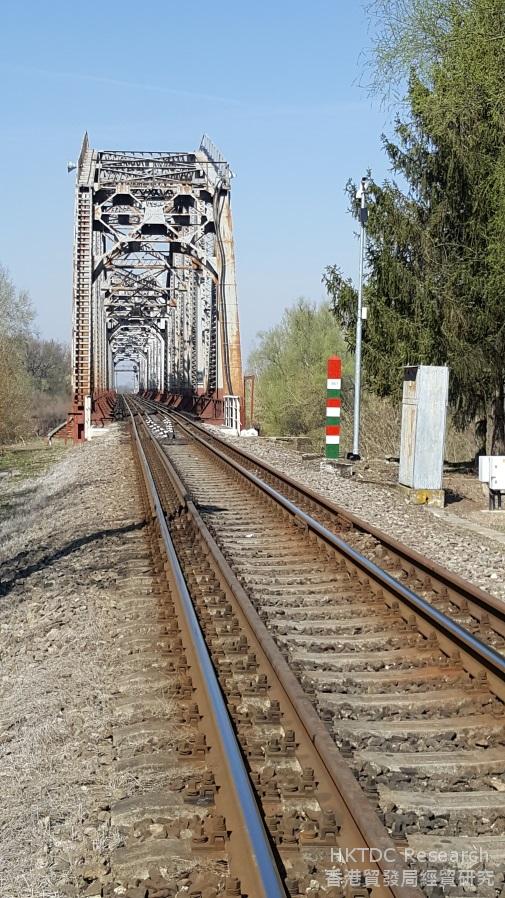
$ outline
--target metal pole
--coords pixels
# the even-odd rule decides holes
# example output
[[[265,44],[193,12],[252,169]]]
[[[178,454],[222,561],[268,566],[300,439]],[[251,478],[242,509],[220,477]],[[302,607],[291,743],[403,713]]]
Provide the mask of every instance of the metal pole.
[[[361,199],[360,212],[361,231],[360,238],[360,256],[356,331],[354,409],[352,458],[356,460],[360,458],[359,450],[360,434],[361,375],[362,338],[363,290],[364,268],[366,241],[366,226],[367,218],[366,195],[367,178],[362,178],[360,187],[356,195]]]

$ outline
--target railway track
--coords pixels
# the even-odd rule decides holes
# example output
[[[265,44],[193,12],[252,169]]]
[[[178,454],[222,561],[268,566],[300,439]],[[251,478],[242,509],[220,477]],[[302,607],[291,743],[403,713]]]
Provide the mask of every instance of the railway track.
[[[378,863],[380,885],[371,889],[413,889],[416,881],[427,896],[475,894],[494,898],[502,894],[505,846],[504,614],[500,603],[253,458],[217,440],[197,425],[145,401],[128,400],[161,502],[188,584],[205,582],[209,564],[216,579],[225,578],[225,600],[233,608],[232,593],[256,634],[260,630],[276,674],[280,670],[302,712],[302,721],[312,745],[322,745],[337,791],[330,804],[337,808],[340,828],[335,834],[339,850],[354,845],[367,849],[394,844],[411,860],[407,875],[396,860],[390,869]],[[256,712],[244,714],[243,697],[235,683],[227,700],[239,737],[246,733],[245,753],[253,786],[260,799],[276,794],[278,811],[290,793],[276,765],[264,756],[270,742],[264,732],[252,752],[247,745],[258,722]],[[289,835],[306,853],[305,825],[314,851],[314,821],[302,803],[289,819]],[[263,812],[271,841],[279,850],[286,815]],[[338,853],[330,851],[325,870],[327,888],[331,880],[330,869],[338,889],[350,866],[333,862]],[[223,633],[207,603],[199,610],[202,625],[219,644]],[[225,626],[226,638],[248,658],[253,633],[234,638]],[[213,661],[226,679],[235,666],[219,647]],[[284,734],[290,710],[274,701],[275,722]],[[306,871],[283,879],[284,889],[306,888]],[[359,886],[348,894],[367,894],[364,863],[359,869]],[[358,790],[340,756],[345,756],[364,792]],[[317,783],[323,782],[316,760],[309,762]],[[341,822],[355,814],[362,821],[355,826]],[[295,745],[299,743],[300,724],[294,723]],[[309,861],[321,872],[322,858]],[[378,871],[369,867],[369,886]],[[268,629],[261,629],[253,609]],[[283,857],[281,869],[291,869]]]
[[[178,600],[177,620],[181,619],[194,642],[193,648],[182,638],[189,671],[200,670],[195,680],[218,696],[225,695],[226,707],[221,704],[219,717],[210,703],[199,699],[197,715],[203,724],[208,719],[222,749],[221,763],[213,765],[215,803],[220,801],[228,863],[238,895],[258,896],[339,895],[360,898],[371,895],[413,898],[420,893],[402,880],[408,869],[339,755],[326,729],[300,689],[299,684],[227,566],[198,515],[191,517],[192,503],[186,500],[182,485],[160,451],[157,437],[171,439],[171,427],[158,425],[150,418],[132,425],[151,507],[168,560],[168,579],[172,597],[175,583],[185,602]],[[242,832],[241,847],[228,846],[229,835]],[[361,854],[350,866],[344,857],[353,849]],[[247,834],[253,819],[257,824],[255,843]],[[230,767],[228,782],[222,781],[221,767]],[[254,800],[247,808],[241,806],[244,793]],[[253,877],[260,856],[263,860],[261,875]],[[368,856],[370,846],[381,856],[374,860]]]
[[[136,445],[140,469],[144,478],[146,504],[157,527],[152,529],[153,547],[165,588],[153,632],[161,633],[157,649],[169,649],[169,671],[176,674],[175,716],[186,731],[179,747],[179,758],[181,762],[182,802],[186,807],[186,814],[177,813],[176,837],[184,844],[190,842],[192,855],[210,857],[212,866],[220,865],[227,874],[221,876],[219,891],[228,896],[250,894],[284,896],[285,890],[262,821],[207,647],[202,637],[194,605],[160,506],[160,497],[151,474],[141,442],[137,438]],[[165,817],[173,812],[174,796],[166,796],[156,800],[155,812]],[[167,847],[163,840],[159,844],[161,862]],[[138,860],[127,851],[128,863],[135,865]],[[148,847],[151,863],[153,846]],[[206,879],[203,872],[202,890]],[[210,584],[208,598],[213,590]]]
[[[185,894],[200,895],[206,888],[209,898],[241,895],[239,858],[250,858],[250,867],[243,879],[253,894],[285,895],[280,883],[271,877],[275,872],[253,798],[245,787],[241,760],[225,748],[229,739],[222,716],[222,700],[212,684],[212,672],[207,669],[208,660],[192,634],[194,612],[188,603],[188,593],[169,540],[165,544],[163,530],[154,526],[155,500],[137,453],[139,506],[147,512],[147,524],[141,509],[115,551],[121,572],[117,580],[117,596],[108,610],[114,638],[113,653],[116,658],[117,680],[107,761],[111,766],[110,783],[122,796],[102,805],[110,822],[110,857],[86,870],[86,875],[105,876],[106,886],[94,879],[85,894],[95,896],[119,894],[131,898],[171,898]]]

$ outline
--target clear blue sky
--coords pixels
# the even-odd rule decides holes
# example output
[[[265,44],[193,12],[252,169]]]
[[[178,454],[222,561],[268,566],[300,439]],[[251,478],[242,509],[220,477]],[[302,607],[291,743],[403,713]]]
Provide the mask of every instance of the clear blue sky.
[[[85,129],[94,147],[145,150],[194,150],[206,131],[228,159],[236,174],[232,198],[235,228],[240,312],[244,348],[247,354],[257,331],[270,327],[299,295],[318,301],[325,297],[320,277],[325,266],[336,261],[355,278],[359,251],[343,188],[349,176],[359,179],[369,165],[378,179],[387,172],[380,144],[381,131],[392,129],[386,115],[358,84],[369,36],[361,0],[255,0],[222,0],[144,4],[130,0],[107,4],[76,5],[68,2],[5,2],[2,7],[0,186],[0,257],[18,286],[29,290],[37,311],[39,332],[65,341],[70,337],[74,174],[66,174],[66,161],[76,159]]]

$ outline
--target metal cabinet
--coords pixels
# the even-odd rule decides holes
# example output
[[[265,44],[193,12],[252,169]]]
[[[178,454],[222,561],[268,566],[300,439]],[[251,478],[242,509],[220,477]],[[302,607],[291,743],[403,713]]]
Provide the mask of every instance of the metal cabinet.
[[[449,369],[445,366],[420,366],[406,366],[404,375],[399,479],[400,484],[416,490],[442,490],[446,420],[448,395]]]

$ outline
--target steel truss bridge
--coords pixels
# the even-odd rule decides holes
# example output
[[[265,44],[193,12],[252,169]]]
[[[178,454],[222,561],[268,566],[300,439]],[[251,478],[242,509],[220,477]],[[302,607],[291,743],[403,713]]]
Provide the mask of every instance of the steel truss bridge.
[[[196,152],[133,152],[93,150],[85,134],[77,166],[73,274],[73,327],[72,344],[73,406],[70,423],[75,440],[85,438],[91,421],[103,421],[109,416],[119,371],[132,371],[138,392],[215,420],[222,420],[224,396],[242,397],[243,388],[230,191],[232,172],[224,157],[205,135]]]

